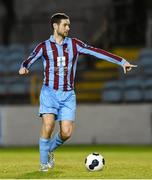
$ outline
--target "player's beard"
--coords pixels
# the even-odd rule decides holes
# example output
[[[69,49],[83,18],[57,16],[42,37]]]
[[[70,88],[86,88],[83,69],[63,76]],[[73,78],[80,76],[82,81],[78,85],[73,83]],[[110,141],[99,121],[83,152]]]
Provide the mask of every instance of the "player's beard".
[[[64,32],[58,32],[60,31],[56,32],[59,33],[57,34],[63,38],[63,39],[68,36],[68,31]]]

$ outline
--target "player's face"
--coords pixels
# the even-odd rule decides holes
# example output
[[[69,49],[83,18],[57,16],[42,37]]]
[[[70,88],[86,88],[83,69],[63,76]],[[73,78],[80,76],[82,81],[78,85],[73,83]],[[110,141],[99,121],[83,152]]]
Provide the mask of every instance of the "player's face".
[[[56,30],[57,34],[63,37],[63,38],[68,36],[68,35],[70,28],[70,20],[68,19],[62,19],[60,23],[57,25],[57,29]]]

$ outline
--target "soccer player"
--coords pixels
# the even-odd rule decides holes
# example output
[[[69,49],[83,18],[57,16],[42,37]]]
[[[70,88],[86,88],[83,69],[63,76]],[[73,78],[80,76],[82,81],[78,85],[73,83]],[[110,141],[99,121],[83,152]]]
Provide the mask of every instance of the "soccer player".
[[[53,29],[53,35],[51,35],[49,39],[42,42],[37,46],[28,58],[24,60],[19,71],[20,75],[28,74],[30,66],[37,60],[40,59],[43,61],[44,69],[44,80],[40,95],[40,104],[39,113],[42,118],[42,125],[40,137],[39,141],[40,159],[40,171],[48,171],[49,168],[53,168],[54,164],[54,160],[53,151],[64,143],[68,139],[70,138],[74,127],[75,116],[76,110],[76,98],[74,90],[74,79],[77,65],[77,61],[79,54],[87,54],[92,55],[100,59],[104,59],[110,62],[115,63],[123,67],[124,73],[131,70],[132,68],[137,66],[131,64],[121,57],[110,53],[101,49],[92,47],[75,38],[69,38],[68,35],[70,28],[70,19],[66,14],[62,13],[55,13],[51,18],[51,25]],[[54,129],[55,123],[57,120],[60,125],[60,131],[53,137],[51,136]]]

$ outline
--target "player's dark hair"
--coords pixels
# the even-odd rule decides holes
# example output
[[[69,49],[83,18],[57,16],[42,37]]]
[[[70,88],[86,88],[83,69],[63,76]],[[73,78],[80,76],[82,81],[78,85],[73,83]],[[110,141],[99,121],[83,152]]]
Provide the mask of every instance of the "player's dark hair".
[[[52,15],[51,20],[51,26],[53,29],[53,24],[55,23],[60,24],[61,20],[64,19],[69,19],[69,15],[68,17],[65,13],[56,13]]]

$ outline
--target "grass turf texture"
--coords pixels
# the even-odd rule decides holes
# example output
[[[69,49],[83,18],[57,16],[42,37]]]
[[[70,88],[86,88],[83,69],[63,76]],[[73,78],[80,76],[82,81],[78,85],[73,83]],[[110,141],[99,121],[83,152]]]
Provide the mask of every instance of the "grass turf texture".
[[[109,145],[79,145],[75,146],[65,145],[56,150],[55,155],[56,163],[54,169],[47,172],[39,172],[39,153],[37,147],[22,148],[24,147],[12,148],[0,148],[0,179],[4,178],[8,179],[10,178],[29,179],[41,179],[45,178],[50,179],[56,178],[61,179],[96,179],[103,179],[101,178],[110,179],[110,178],[117,179],[127,179],[131,178],[144,179],[152,178],[152,146],[133,146],[119,145],[115,146]],[[85,167],[84,162],[87,155],[93,152],[99,152],[104,156],[106,164],[102,171],[94,172],[89,172]]]

